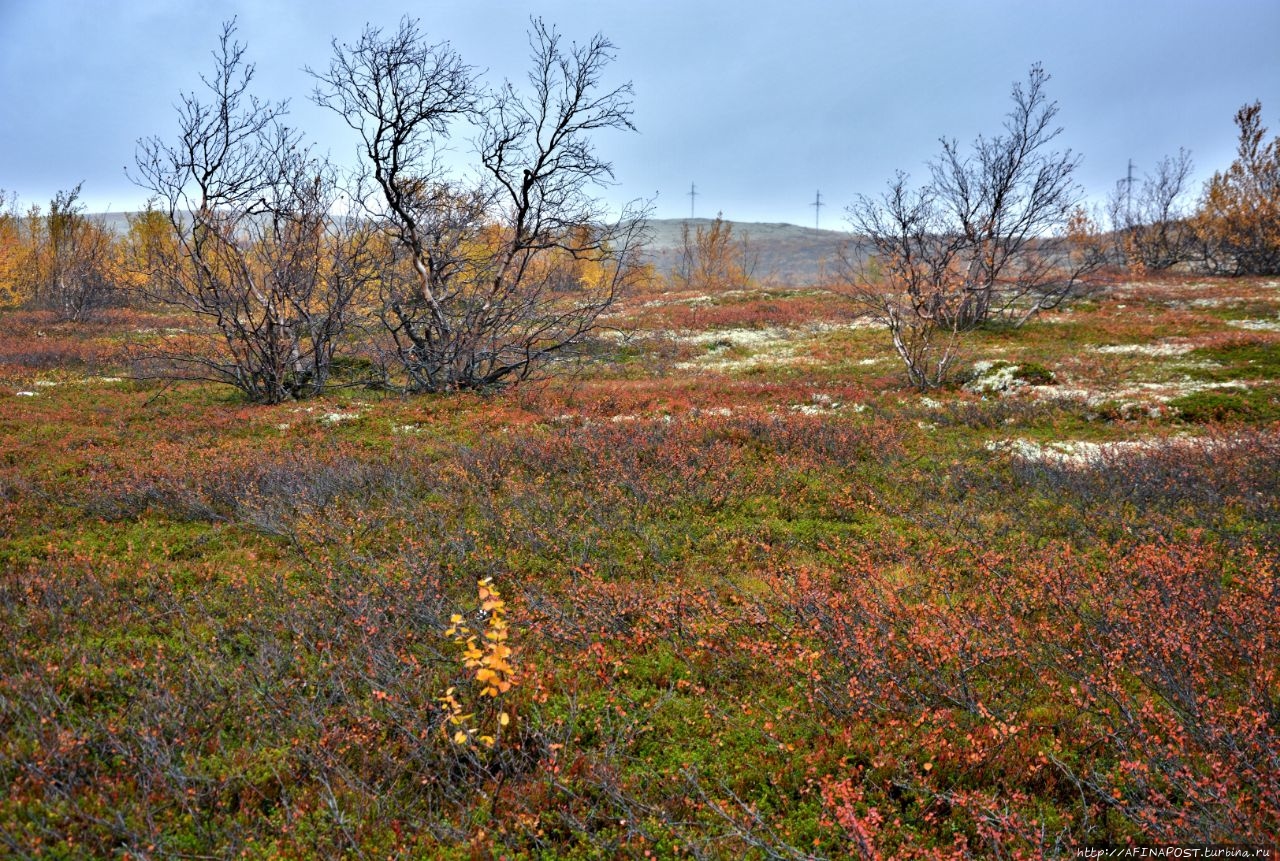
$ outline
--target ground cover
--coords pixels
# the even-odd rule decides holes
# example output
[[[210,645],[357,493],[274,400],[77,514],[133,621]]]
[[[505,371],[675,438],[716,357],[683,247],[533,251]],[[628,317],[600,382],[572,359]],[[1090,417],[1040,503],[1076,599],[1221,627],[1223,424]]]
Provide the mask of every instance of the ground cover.
[[[804,289],[633,295],[609,321],[578,375],[495,395],[401,397],[357,388],[302,402],[250,407],[220,387],[131,380],[124,346],[185,322],[127,310],[74,326],[34,314],[6,314],[0,365],[0,844],[13,857],[679,857],[844,858],[1053,857],[1082,842],[1273,842],[1280,829],[1280,426],[1280,283],[1268,279],[1165,279],[1118,284],[1091,302],[1017,328],[974,332],[955,385],[923,397],[908,388],[883,333],[858,323],[836,296]]]

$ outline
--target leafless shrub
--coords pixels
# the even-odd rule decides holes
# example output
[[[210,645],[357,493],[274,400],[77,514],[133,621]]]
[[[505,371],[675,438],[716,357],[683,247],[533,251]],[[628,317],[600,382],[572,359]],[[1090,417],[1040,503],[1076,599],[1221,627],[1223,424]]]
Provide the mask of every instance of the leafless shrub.
[[[598,35],[584,45],[567,45],[555,30],[534,19],[530,39],[533,66],[525,93],[509,82],[493,92],[484,92],[473,72],[447,44],[428,45],[415,22],[406,18],[392,35],[370,27],[353,46],[336,42],[328,71],[313,74],[318,82],[316,102],[334,110],[358,133],[371,197],[364,187],[354,195],[391,240],[383,259],[380,315],[410,390],[431,392],[491,388],[525,379],[556,359],[568,357],[589,336],[632,272],[643,214],[632,210],[611,221],[589,191],[612,178],[612,167],[593,150],[592,135],[608,129],[631,129],[630,85],[602,92],[603,72],[615,55],[612,43]],[[465,119],[478,127],[479,182],[466,182],[450,177],[437,155],[454,124]]]
[[[152,193],[172,235],[154,236],[143,257],[149,264],[147,295],[157,302],[189,313],[208,328],[208,337],[172,338],[163,349],[140,348],[156,374],[209,379],[235,386],[252,400],[273,403],[322,391],[327,385],[334,355],[350,322],[353,300],[373,274],[367,258],[369,231],[355,220],[333,217],[338,198],[334,171],[303,144],[300,134],[282,123],[287,105],[263,103],[248,92],[255,68],[244,60],[244,45],[233,41],[234,23],[224,24],[212,77],[203,79],[211,98],[206,102],[193,93],[184,95],[178,108],[179,132],[175,142],[153,138],[141,142],[137,159],[138,183]]]
[[[1073,177],[1080,161],[1073,153],[1046,150],[1062,130],[1052,125],[1058,109],[1044,91],[1049,75],[1035,64],[1025,84],[1014,84],[1003,136],[977,138],[968,154],[953,140],[943,139],[943,154],[930,165],[931,181],[913,190],[906,174],[900,172],[879,197],[860,197],[848,210],[851,227],[871,244],[869,256],[853,245],[846,247],[837,266],[838,292],[852,300],[860,313],[885,326],[915,388],[926,389],[941,385],[956,360],[960,334],[993,319],[1017,324],[1092,289],[1089,277],[1103,262],[1094,229],[1078,208],[1081,192]]]
[[[1194,230],[1190,219],[1192,214],[1183,200],[1193,169],[1190,153],[1181,148],[1176,156],[1166,156],[1158,162],[1153,172],[1145,175],[1135,197],[1127,185],[1117,188],[1108,202],[1110,220],[1120,252],[1128,263],[1147,271],[1161,271],[1189,259],[1194,252]]]

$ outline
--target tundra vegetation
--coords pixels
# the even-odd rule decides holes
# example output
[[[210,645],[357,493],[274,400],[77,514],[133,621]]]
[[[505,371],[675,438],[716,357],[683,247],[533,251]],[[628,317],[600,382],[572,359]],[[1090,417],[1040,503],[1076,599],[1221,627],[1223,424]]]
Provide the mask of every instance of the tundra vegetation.
[[[1200,271],[1237,274],[1277,274],[1280,262],[1280,138],[1266,143],[1260,103],[1245,106],[1235,115],[1240,137],[1237,161],[1207,182],[1199,209],[1192,215],[1185,201],[1192,164],[1189,152],[1165,158],[1143,180],[1135,200],[1131,182],[1111,197],[1109,233],[1082,206],[1083,189],[1074,180],[1081,156],[1051,149],[1062,129],[1054,124],[1059,108],[1046,91],[1050,77],[1039,64],[1031,67],[1025,83],[1015,83],[1001,135],[977,137],[967,150],[954,139],[942,138],[942,154],[929,164],[929,181],[916,186],[900,171],[879,196],[861,195],[847,210],[855,237],[837,263],[834,289],[851,300],[858,313],[886,329],[913,385],[922,391],[945,384],[962,354],[965,334],[983,325],[1021,325],[1038,314],[1090,295],[1104,283],[1097,275],[1110,264],[1121,264],[1132,272],[1159,271],[1194,261]]]
[[[322,228],[257,210],[232,231],[233,205],[221,203],[190,222],[160,209],[137,218],[111,249],[108,272],[168,272],[187,243],[246,244],[205,259],[227,286],[233,269],[294,275],[283,249],[326,247],[307,279],[373,275],[335,339],[323,386],[287,362],[288,398],[262,397],[211,372],[178,383],[137,372],[173,355],[229,355],[237,335],[188,305],[194,283],[175,278],[77,315],[18,289],[0,351],[0,851],[8,857],[1038,858],[1090,843],[1269,843],[1280,829],[1280,279],[1113,269],[1087,300],[1034,314],[1018,325],[974,325],[955,381],[922,395],[902,379],[897,352],[831,288],[764,287],[740,276],[697,284],[638,271],[575,339],[579,373],[495,388],[416,382],[380,326],[387,297],[413,298],[416,332],[438,327],[403,213]],[[12,212],[0,223],[0,274],[30,249],[32,219]],[[583,278],[615,277],[599,257],[558,247],[551,259]],[[480,259],[498,269],[520,234],[495,230]],[[272,189],[267,202],[326,189],[323,172]],[[724,225],[690,239],[693,251],[733,248]],[[562,51],[555,70],[574,69],[580,48]],[[442,303],[450,331],[469,311]],[[560,42],[535,27],[535,53]]]

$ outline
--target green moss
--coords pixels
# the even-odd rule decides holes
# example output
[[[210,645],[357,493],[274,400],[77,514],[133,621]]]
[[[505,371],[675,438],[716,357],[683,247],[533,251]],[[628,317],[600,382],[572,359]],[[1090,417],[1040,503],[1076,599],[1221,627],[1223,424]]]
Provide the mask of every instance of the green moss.
[[[1056,376],[1051,370],[1036,362],[1023,361],[1018,363],[1014,377],[1030,385],[1051,385],[1057,382]]]
[[[1261,387],[1252,389],[1200,391],[1173,400],[1168,403],[1184,421],[1196,423],[1264,422],[1280,419],[1280,390],[1273,387]]]
[[[1195,378],[1222,381],[1236,379],[1253,379],[1280,380],[1280,342],[1260,339],[1246,338],[1215,347],[1199,348],[1188,354],[1189,358],[1213,363],[1221,367],[1192,369],[1190,373]]]
[[[1246,300],[1227,305],[1223,305],[1207,309],[1207,313],[1215,318],[1227,321],[1256,320],[1276,317],[1280,310],[1276,303],[1264,300]]]

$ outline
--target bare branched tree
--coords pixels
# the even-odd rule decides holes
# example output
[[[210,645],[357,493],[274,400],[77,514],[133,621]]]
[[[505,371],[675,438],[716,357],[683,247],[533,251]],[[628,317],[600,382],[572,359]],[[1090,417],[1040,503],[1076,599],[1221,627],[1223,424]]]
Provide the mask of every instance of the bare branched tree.
[[[244,45],[234,41],[234,21],[223,25],[212,77],[202,78],[210,96],[206,102],[194,93],[184,95],[178,108],[180,132],[176,143],[153,138],[139,143],[136,181],[154,195],[154,203],[172,228],[171,241],[156,241],[145,255],[152,268],[146,290],[151,298],[195,316],[213,338],[181,336],[144,355],[163,364],[159,373],[230,383],[254,401],[272,403],[316,393],[327,385],[334,354],[349,323],[353,298],[369,279],[367,234],[355,220],[333,216],[339,193],[333,169],[309,151],[298,132],[283,124],[287,103],[265,103],[248,93],[255,69],[244,60]]]
[[[923,390],[941,385],[954,362],[963,312],[961,308],[967,296],[964,286],[964,237],[948,231],[933,188],[909,189],[907,176],[900,171],[878,199],[863,197],[849,211],[856,230],[870,242],[870,250],[853,244],[844,247],[836,264],[841,293],[854,300],[860,312],[885,327],[914,387]]]
[[[1190,219],[1191,213],[1185,199],[1193,169],[1190,153],[1181,148],[1176,156],[1167,156],[1158,162],[1153,172],[1145,175],[1135,196],[1129,188],[1117,188],[1108,203],[1111,224],[1120,253],[1128,264],[1150,271],[1164,270],[1188,259],[1193,253],[1193,231]]]
[[[957,325],[966,330],[997,316],[1018,324],[1089,287],[1085,278],[1103,262],[1092,248],[1078,249],[1052,240],[1066,238],[1078,211],[1083,191],[1073,178],[1081,160],[1069,150],[1062,152],[1047,150],[1063,129],[1053,124],[1059,108],[1044,91],[1050,76],[1036,63],[1029,71],[1027,81],[1012,86],[1012,106],[1004,122],[1005,133],[992,138],[977,137],[969,154],[963,154],[955,140],[943,141],[943,155],[931,165],[932,185],[949,233],[961,240],[956,248],[964,271]]]
[[[428,45],[415,21],[405,19],[393,35],[369,28],[354,46],[336,43],[328,71],[317,74],[316,102],[334,110],[359,134],[367,181],[377,190],[372,200],[365,198],[369,216],[393,238],[396,255],[384,271],[382,318],[411,391],[487,389],[527,378],[552,360],[567,356],[596,328],[600,315],[613,304],[631,266],[644,213],[629,211],[610,221],[590,190],[613,179],[612,167],[597,155],[591,137],[607,129],[631,129],[630,85],[605,90],[602,75],[614,56],[612,44],[599,35],[584,45],[565,45],[558,33],[535,19],[530,37],[533,65],[525,92],[508,83],[490,94],[447,43]],[[440,153],[460,121],[478,128],[479,179],[461,180],[444,168]]]
[[[899,172],[879,197],[860,196],[847,212],[854,231],[865,238],[869,248],[851,246],[838,266],[839,291],[853,299],[863,313],[888,327],[914,386],[926,388],[940,384],[954,359],[958,335],[994,319],[1019,325],[1032,316],[1092,289],[1089,277],[1104,261],[1095,231],[1080,209],[1081,190],[1073,179],[1080,159],[1071,153],[1047,150],[1062,130],[1052,124],[1059,108],[1044,92],[1049,75],[1034,64],[1025,83],[1014,84],[1004,134],[991,138],[979,136],[967,153],[953,140],[943,139],[941,156],[930,164],[930,182],[913,189],[906,174]]]

